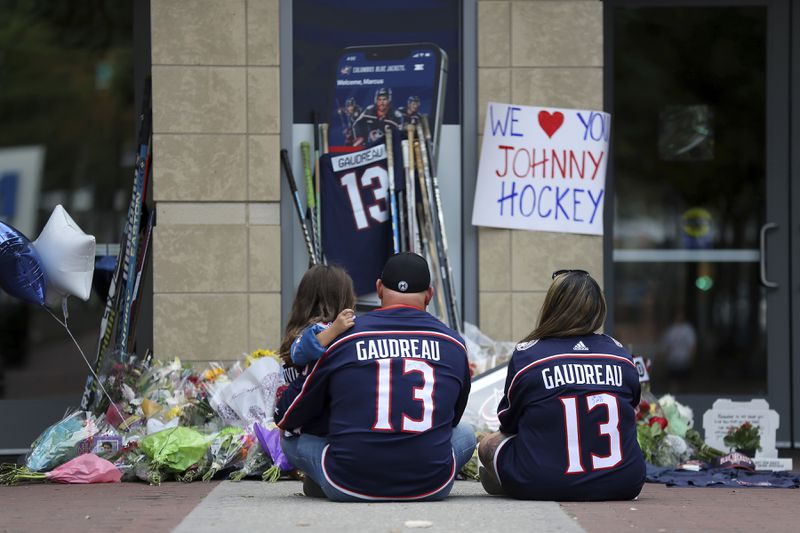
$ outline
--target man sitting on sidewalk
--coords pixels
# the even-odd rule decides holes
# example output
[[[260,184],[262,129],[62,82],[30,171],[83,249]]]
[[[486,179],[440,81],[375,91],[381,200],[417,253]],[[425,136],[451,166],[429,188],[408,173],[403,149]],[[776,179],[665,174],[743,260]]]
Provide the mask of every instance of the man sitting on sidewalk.
[[[305,378],[296,381],[280,400],[275,418],[280,428],[300,434],[284,438],[282,444],[284,452],[291,462],[320,487],[316,489],[333,501],[442,500],[449,494],[456,474],[472,456],[476,442],[470,424],[459,423],[467,402],[470,388],[470,377],[466,349],[461,336],[425,311],[433,293],[427,261],[415,253],[400,253],[389,258],[376,285],[383,307],[356,318],[355,326],[333,341]],[[321,413],[329,417],[329,433],[324,437],[301,433],[303,425],[317,418]],[[304,487],[307,493],[314,491],[313,484],[307,482]]]

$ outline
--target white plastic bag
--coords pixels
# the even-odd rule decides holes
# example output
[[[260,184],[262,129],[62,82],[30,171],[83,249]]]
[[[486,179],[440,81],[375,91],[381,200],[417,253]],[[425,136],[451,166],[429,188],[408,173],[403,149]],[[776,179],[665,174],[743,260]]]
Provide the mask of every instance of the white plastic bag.
[[[276,393],[279,386],[283,384],[282,370],[276,360],[270,357],[264,357],[255,360],[244,372],[221,391],[221,398],[238,416],[243,421],[245,426],[250,426],[255,422],[265,425],[273,421]]]

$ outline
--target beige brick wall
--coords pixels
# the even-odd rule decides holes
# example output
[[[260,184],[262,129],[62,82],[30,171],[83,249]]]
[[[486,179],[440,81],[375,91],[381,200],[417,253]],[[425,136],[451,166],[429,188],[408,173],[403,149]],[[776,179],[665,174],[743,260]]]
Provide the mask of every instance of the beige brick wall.
[[[255,348],[277,348],[280,335],[280,309],[279,142],[280,126],[279,55],[279,0],[151,0],[153,100],[153,188],[159,219],[154,235],[154,352],[160,358],[179,356],[187,360],[234,359]]]
[[[603,109],[602,3],[597,0],[555,0],[501,1],[478,0],[478,96],[479,132],[483,128],[486,103],[492,101],[534,106]],[[602,283],[603,254],[601,237],[479,228],[479,309],[481,330],[497,340],[519,340],[534,327],[553,270],[561,268],[580,268],[588,270]]]

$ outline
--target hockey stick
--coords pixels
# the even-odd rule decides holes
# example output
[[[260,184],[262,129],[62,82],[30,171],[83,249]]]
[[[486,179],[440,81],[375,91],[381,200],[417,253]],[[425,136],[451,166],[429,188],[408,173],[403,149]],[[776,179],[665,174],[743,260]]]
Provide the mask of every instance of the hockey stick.
[[[319,224],[321,218],[320,189],[320,177],[321,173],[320,164],[320,134],[318,118],[318,114],[314,111],[312,114],[314,129],[314,151],[315,189],[315,201],[316,219],[318,223],[316,229],[316,233],[313,235],[314,239],[315,249],[319,251],[319,257],[322,258],[321,241],[321,224]]]
[[[414,154],[414,126],[409,124],[407,127],[407,134],[408,138],[405,142],[404,156],[407,156],[406,185],[406,205],[408,212],[408,228],[409,250],[416,253],[419,253],[417,219],[416,208],[416,190]]]
[[[445,304],[443,290],[444,286],[441,279],[441,273],[438,256],[435,246],[435,237],[433,229],[433,221],[431,216],[430,207],[424,175],[424,166],[420,139],[414,142],[415,159],[419,178],[420,190],[422,197],[422,206],[421,204],[422,217],[420,230],[421,236],[421,242],[423,237],[428,242],[425,246],[432,268],[434,287],[434,297],[436,298],[439,315],[444,320],[447,315],[447,307]]]
[[[433,249],[431,253],[436,255],[439,271],[439,275],[442,285],[446,307],[443,312],[447,318],[451,328],[458,330],[459,328],[452,310],[452,295],[450,289],[451,285],[448,276],[448,272],[444,267],[447,260],[445,256],[441,235],[440,220],[435,212],[436,208],[433,193],[432,179],[430,171],[430,161],[427,150],[427,144],[424,138],[422,125],[417,123],[417,132],[420,139],[421,153],[423,165],[419,182],[425,184],[422,194],[426,203],[426,211],[429,218]]]
[[[387,163],[387,170],[389,185],[389,199],[392,234],[393,253],[396,254],[400,252],[399,226],[394,171],[393,136],[391,128],[388,124],[385,128],[385,140]]]
[[[94,371],[92,375],[88,376],[81,402],[81,408],[87,410],[93,402],[98,383],[93,376],[100,371],[107,350],[110,345],[115,326],[118,325],[119,303],[121,299],[122,287],[127,281],[128,271],[126,259],[127,242],[130,238],[127,223],[123,228],[115,270],[108,288],[104,310],[101,320],[94,364]],[[133,213],[137,206],[135,202],[137,197],[143,202],[150,174],[150,147],[151,117],[150,111],[151,91],[151,81],[149,77],[145,82],[144,93],[139,120],[138,148],[134,170],[133,190],[126,220],[133,218]]]
[[[329,123],[320,123],[320,132],[322,147],[322,154],[329,154],[329,145],[328,141],[329,135],[328,136],[329,128]]]
[[[397,208],[399,223],[399,234],[400,251],[403,252],[408,251],[407,242],[407,233],[405,217],[406,212],[405,201],[405,196],[403,191],[399,191],[396,193],[397,201]]]
[[[141,304],[141,299],[142,285],[148,262],[150,246],[151,246],[153,228],[155,223],[155,208],[148,215],[148,221],[145,228],[142,245],[136,272],[136,279],[134,289],[134,298],[131,308],[131,315],[129,329],[129,345],[126,351],[131,352],[135,342],[135,334],[139,313],[139,308]]]
[[[296,183],[291,167],[287,149],[281,149],[280,153],[282,165],[289,185],[292,193],[297,214],[303,233],[309,257],[309,261],[310,265],[316,265],[317,262],[312,243],[305,221],[300,198]]]
[[[454,329],[461,331],[461,327],[460,314],[456,296],[455,284],[449,259],[448,250],[448,244],[444,216],[441,199],[438,177],[438,173],[431,159],[430,171],[432,190],[434,215],[438,218],[438,222],[439,236],[441,241],[442,255],[442,267],[447,276],[447,280],[450,299],[449,303],[453,320],[455,325],[451,324]],[[422,126],[427,147],[429,151],[432,149],[432,137],[428,122],[427,115],[422,115]]]
[[[307,205],[306,212],[306,219],[310,225],[310,231],[313,236],[312,243],[317,261],[319,261],[320,256],[316,240],[317,230],[318,226],[314,186],[312,174],[310,155],[310,144],[304,141],[300,144],[304,174],[306,186]]]
[[[140,236],[140,231],[143,197],[145,168],[141,174],[141,183],[138,190],[134,195],[133,199],[135,206],[133,213],[133,218],[128,220],[128,236],[126,246],[125,264],[123,268],[128,271],[125,287],[125,295],[122,306],[120,326],[117,337],[117,348],[120,352],[120,358],[125,358],[127,349],[131,307],[134,296],[135,281],[135,270],[138,259],[138,251]],[[147,146],[147,153],[151,154],[152,140],[152,135],[150,135]],[[147,158],[143,164],[148,165]]]

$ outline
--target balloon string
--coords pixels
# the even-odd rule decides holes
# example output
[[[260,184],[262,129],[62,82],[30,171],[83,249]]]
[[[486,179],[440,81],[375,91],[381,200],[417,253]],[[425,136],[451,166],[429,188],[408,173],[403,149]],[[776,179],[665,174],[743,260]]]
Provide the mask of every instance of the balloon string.
[[[63,326],[74,343],[94,378],[107,398],[121,420],[125,430],[130,429],[124,417],[106,390],[102,381],[95,372],[93,368],[79,344],[73,335],[67,324],[67,319],[66,306],[63,306],[64,312],[64,320],[59,319],[48,307],[43,306],[46,311],[60,324]]]

